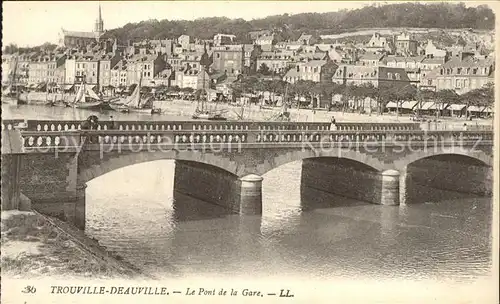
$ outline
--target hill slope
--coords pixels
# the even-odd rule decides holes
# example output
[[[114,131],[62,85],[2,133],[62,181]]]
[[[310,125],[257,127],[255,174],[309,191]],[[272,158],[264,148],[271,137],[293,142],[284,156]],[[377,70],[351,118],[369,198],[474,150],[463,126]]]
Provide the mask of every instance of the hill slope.
[[[427,4],[413,3],[402,3],[379,6],[369,6],[360,9],[326,13],[307,13],[292,15],[286,14],[248,21],[241,19],[231,19],[223,17],[205,18],[189,21],[150,20],[137,23],[130,23],[122,27],[108,31],[107,36],[115,37],[122,42],[147,38],[154,39],[175,38],[183,34],[208,40],[218,33],[236,34],[240,42],[249,42],[248,32],[263,29],[273,29],[282,40],[291,39],[297,39],[302,32],[321,35],[338,33],[361,28],[405,27],[420,28],[469,28],[485,30],[493,30],[495,23],[495,16],[492,10],[486,5],[466,8],[464,4],[436,3]]]

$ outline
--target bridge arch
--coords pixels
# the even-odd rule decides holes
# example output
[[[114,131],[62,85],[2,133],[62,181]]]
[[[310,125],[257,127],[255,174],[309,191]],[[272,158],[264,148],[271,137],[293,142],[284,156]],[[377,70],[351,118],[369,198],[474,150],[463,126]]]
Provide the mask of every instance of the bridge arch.
[[[275,157],[271,160],[265,161],[261,164],[257,166],[255,172],[251,172],[262,176],[268,172],[283,165],[293,162],[306,159],[317,158],[325,158],[329,157],[342,159],[343,158],[355,161],[379,171],[384,171],[385,165],[379,159],[368,154],[361,153],[353,150],[346,150],[318,151],[311,150],[302,150],[288,151]]]
[[[77,180],[79,184],[84,184],[93,179],[112,171],[125,167],[136,164],[158,160],[182,160],[206,164],[223,170],[235,175],[238,175],[238,164],[227,157],[219,155],[215,155],[211,153],[195,151],[167,151],[169,152],[157,151],[153,152],[143,151],[145,152],[133,153],[123,153],[117,154],[111,157],[107,157],[96,164],[90,165],[80,164]]]
[[[474,150],[454,147],[456,148],[449,149],[451,148],[442,148],[413,151],[413,152],[400,159],[396,160],[393,165],[396,170],[400,171],[405,170],[406,167],[412,163],[420,160],[425,158],[429,158],[434,156],[445,155],[459,155],[475,159],[485,164],[490,167],[493,167],[493,156],[481,150],[475,149]]]

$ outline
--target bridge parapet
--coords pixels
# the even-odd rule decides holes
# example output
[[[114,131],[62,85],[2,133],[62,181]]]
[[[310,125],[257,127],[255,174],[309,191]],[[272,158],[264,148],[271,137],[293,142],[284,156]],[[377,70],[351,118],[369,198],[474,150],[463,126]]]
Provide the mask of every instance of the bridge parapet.
[[[319,130],[329,130],[331,123],[295,122],[280,122],[258,121],[192,121],[115,121],[114,124],[109,121],[100,121],[97,130],[107,130],[111,129],[124,130],[148,130],[152,131],[169,130]],[[375,131],[388,130],[400,131],[405,130],[419,130],[421,126],[417,123],[365,123],[343,122],[336,124],[337,130],[346,131],[354,131],[371,130]],[[81,121],[77,120],[28,120],[26,129],[32,131],[60,131],[79,130]]]
[[[137,145],[144,145],[141,150],[153,145],[169,147],[187,145],[227,144],[227,147],[262,148],[291,147],[295,144],[310,143],[315,144],[370,143],[368,144],[397,143],[410,145],[417,143],[437,143],[446,142],[455,144],[464,143],[479,142],[492,144],[494,134],[490,131],[321,131],[311,130],[307,131],[295,130],[262,131],[238,130],[170,130],[148,131],[140,130],[102,130],[80,131],[22,131],[24,147],[28,149],[78,147],[82,146],[82,140],[86,139],[85,146],[94,145],[97,150],[99,145],[104,146],[114,145],[122,149],[138,149]]]
[[[7,130],[13,130],[18,126],[21,124],[25,123],[25,120],[21,119],[5,119],[7,120],[2,120],[2,131]]]

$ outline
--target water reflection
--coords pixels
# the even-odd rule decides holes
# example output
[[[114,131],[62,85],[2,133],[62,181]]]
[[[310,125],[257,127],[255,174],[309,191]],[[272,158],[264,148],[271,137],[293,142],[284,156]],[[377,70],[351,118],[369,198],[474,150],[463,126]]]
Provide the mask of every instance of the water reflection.
[[[187,275],[273,276],[294,275],[318,278],[370,276],[374,277],[433,278],[438,277],[465,278],[486,273],[490,264],[491,236],[491,199],[485,198],[462,199],[396,207],[367,204],[331,196],[324,193],[310,193],[309,199],[328,201],[322,208],[301,212],[300,161],[273,170],[263,177],[263,216],[249,216],[227,215],[225,211],[188,197],[176,196],[177,210],[173,206],[173,174],[175,165],[173,161],[157,161],[120,169],[89,182],[87,190],[87,233],[129,261],[158,276]]]
[[[167,114],[155,115],[135,113],[122,113],[115,111],[99,111],[61,107],[50,107],[42,105],[18,105],[2,104],[2,117],[6,119],[35,119],[42,120],[46,119],[77,120],[83,120],[91,115],[95,115],[102,120],[108,120],[111,114],[115,120],[138,120],[142,121],[161,120],[186,120],[191,118],[188,114],[183,116],[181,115]]]

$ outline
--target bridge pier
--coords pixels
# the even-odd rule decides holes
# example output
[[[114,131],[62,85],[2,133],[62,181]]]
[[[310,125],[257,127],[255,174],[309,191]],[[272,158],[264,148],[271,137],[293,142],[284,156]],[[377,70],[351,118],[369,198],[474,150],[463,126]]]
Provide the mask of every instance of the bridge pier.
[[[73,222],[75,226],[82,230],[86,229],[85,228],[86,218],[86,191],[87,185],[86,184],[77,186],[76,191],[76,199],[74,203],[74,217]]]
[[[262,177],[255,175],[250,175],[240,178],[238,176],[216,167],[197,162],[181,160],[176,160],[175,166],[174,183],[174,208],[179,218],[186,219],[191,219],[199,217],[214,216],[225,214],[258,215],[262,214]]]
[[[329,206],[324,202],[333,203],[324,199],[318,200],[314,198],[321,196],[321,192],[347,198],[346,203],[350,199],[384,205],[399,205],[400,201],[399,196],[399,172],[395,170],[389,170],[381,172],[375,169],[348,159],[336,158],[311,158],[303,160],[301,182],[301,199],[304,209],[324,208]],[[337,201],[335,204],[342,203]]]
[[[381,173],[382,176],[381,195],[380,203],[383,205],[400,205],[400,175],[399,171],[395,170],[387,170]]]
[[[257,215],[262,214],[262,184],[263,178],[260,176],[251,174],[244,177],[240,178],[240,214],[251,215]]]

